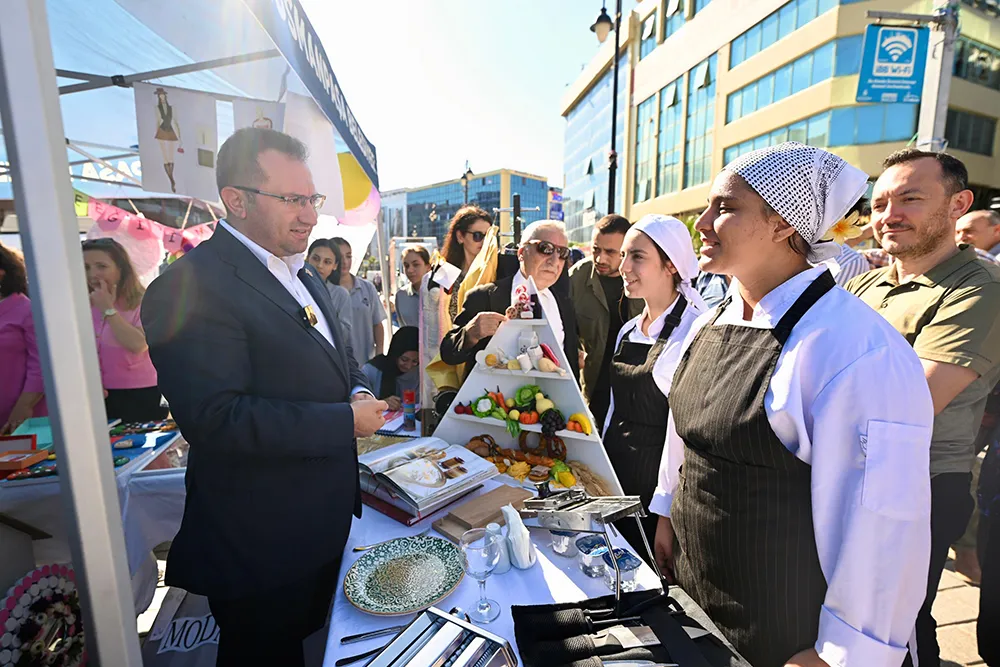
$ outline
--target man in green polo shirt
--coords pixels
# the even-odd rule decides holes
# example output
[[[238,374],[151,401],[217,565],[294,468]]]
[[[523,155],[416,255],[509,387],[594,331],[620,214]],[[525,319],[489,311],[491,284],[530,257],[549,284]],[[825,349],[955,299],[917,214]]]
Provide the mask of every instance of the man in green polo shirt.
[[[935,415],[929,467],[932,475],[931,556],[927,597],[915,623],[920,667],[940,667],[935,621],[931,609],[950,545],[962,535],[974,506],[970,491],[975,439],[989,393],[1000,377],[1000,268],[979,260],[972,246],[955,244],[955,223],[973,204],[973,194],[968,188],[965,164],[950,155],[909,149],[892,154],[883,163],[884,171],[874,186],[871,221],[876,239],[894,260],[888,266],[854,278],[845,287],[883,315],[910,342],[922,362],[932,396]]]

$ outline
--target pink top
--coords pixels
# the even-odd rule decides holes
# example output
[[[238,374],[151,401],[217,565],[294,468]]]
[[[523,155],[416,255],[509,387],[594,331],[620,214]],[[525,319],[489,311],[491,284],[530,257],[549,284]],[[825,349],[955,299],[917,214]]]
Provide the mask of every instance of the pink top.
[[[115,389],[135,389],[157,386],[157,375],[147,350],[137,354],[129,352],[118,343],[110,324],[103,318],[103,312],[92,307],[92,314],[97,341],[98,355],[103,387],[108,390]],[[139,308],[132,310],[119,310],[119,316],[132,325],[142,330]]]
[[[13,294],[0,301],[0,426],[5,424],[15,403],[23,392],[43,393],[44,389],[29,298],[22,294]],[[35,407],[33,416],[44,416],[48,415],[44,397]]]

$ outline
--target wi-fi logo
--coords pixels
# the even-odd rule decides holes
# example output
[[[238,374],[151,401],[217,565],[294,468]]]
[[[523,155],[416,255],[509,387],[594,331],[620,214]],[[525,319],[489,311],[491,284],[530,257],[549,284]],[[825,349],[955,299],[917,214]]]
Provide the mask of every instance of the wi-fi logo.
[[[910,37],[905,34],[898,33],[889,37],[883,41],[881,47],[890,57],[893,62],[897,61],[905,53],[913,47],[913,43]]]

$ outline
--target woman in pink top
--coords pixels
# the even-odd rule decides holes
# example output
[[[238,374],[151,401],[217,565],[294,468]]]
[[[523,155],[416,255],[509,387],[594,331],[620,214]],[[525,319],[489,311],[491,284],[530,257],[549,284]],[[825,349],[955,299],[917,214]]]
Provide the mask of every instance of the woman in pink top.
[[[44,390],[29,299],[27,295],[27,281],[24,261],[18,253],[0,244],[0,435],[6,435],[12,432],[25,420],[34,416],[45,416],[47,412],[43,396]]]
[[[106,394],[105,402],[108,418],[121,418],[125,422],[144,422],[164,419],[168,411],[160,406],[161,397],[157,384],[157,376],[148,353],[148,348],[140,319],[140,307],[144,291],[126,251],[120,244],[109,238],[83,241],[83,253],[98,351],[102,382]]]

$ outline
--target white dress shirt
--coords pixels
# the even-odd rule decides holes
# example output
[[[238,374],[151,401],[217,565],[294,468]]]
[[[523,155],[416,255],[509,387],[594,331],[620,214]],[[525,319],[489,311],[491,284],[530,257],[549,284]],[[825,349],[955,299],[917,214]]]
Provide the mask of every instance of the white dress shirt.
[[[554,333],[560,347],[565,348],[565,333],[560,311],[556,299],[550,290],[546,288],[537,292],[543,315],[548,321]],[[529,286],[528,279],[520,269],[515,275],[513,279],[511,297],[511,305],[517,305],[516,291],[521,285]]]
[[[800,460],[811,465],[813,522],[820,565],[828,585],[815,647],[823,661],[838,667],[899,667],[913,633],[915,619],[925,597],[930,546],[930,493],[929,452],[934,410],[922,366],[909,344],[878,313],[838,286],[826,293],[797,323],[780,353],[764,401],[769,424],[783,445]],[[800,273],[766,295],[754,309],[750,322],[743,320],[743,304],[735,278],[729,290],[734,299],[716,323],[771,329],[826,267],[822,265]],[[670,416],[656,493],[649,509],[668,517],[685,450]],[[714,315],[714,310],[701,316],[691,330],[684,349]]]
[[[298,276],[299,271],[305,266],[305,253],[282,258],[277,257],[228,224],[225,220],[220,220],[219,224],[250,250],[257,259],[261,261],[268,270],[302,307],[311,307],[317,318],[316,328],[332,347],[336,347],[331,329],[317,302]],[[352,395],[362,392],[371,393],[362,386],[356,386],[351,391]]]
[[[838,285],[845,286],[849,280],[872,269],[866,257],[846,244],[841,246],[840,254],[836,257],[825,260],[819,264],[829,268]]]
[[[689,302],[681,316],[681,321],[670,334],[653,368],[654,381],[664,396],[668,396],[674,373],[680,360],[686,339],[701,312]],[[638,316],[625,323],[617,335],[615,349],[617,350],[626,332],[630,332],[628,339],[631,342],[650,345],[654,344],[662,331],[666,318],[676,306],[676,298],[662,314],[650,323],[647,335],[642,332],[641,323],[646,316],[646,309]],[[614,412],[615,398],[612,386],[610,403],[602,433],[606,432]]]

